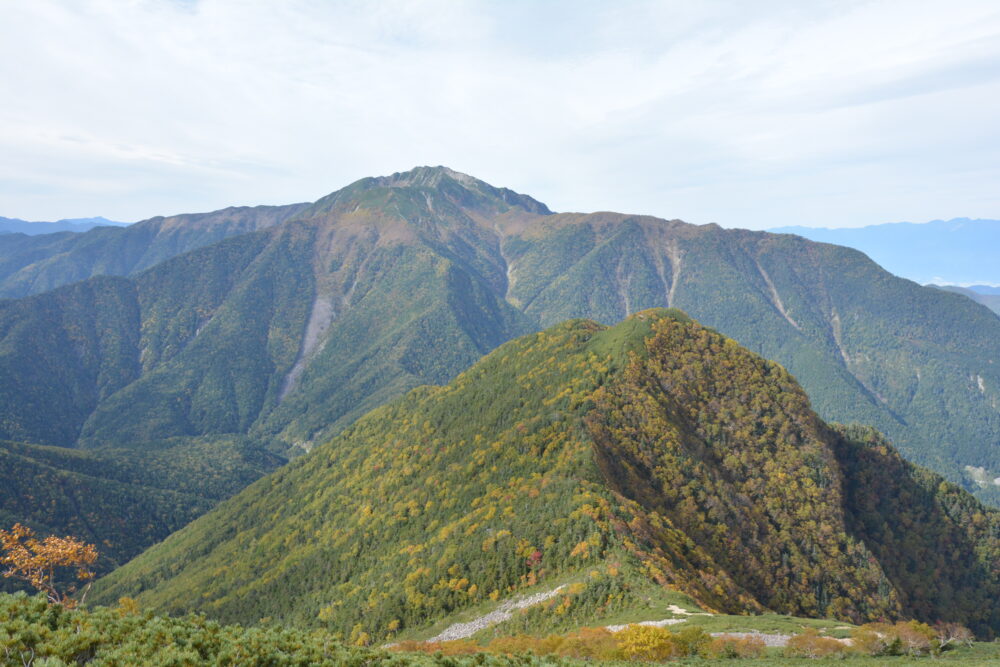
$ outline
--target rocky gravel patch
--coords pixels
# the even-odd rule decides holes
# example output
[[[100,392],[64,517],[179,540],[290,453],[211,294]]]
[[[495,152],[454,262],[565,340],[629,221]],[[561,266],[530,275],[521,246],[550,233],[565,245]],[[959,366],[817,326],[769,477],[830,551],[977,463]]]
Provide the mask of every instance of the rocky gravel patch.
[[[566,586],[560,586],[552,590],[506,601],[493,611],[471,621],[463,623],[455,623],[436,636],[429,639],[428,642],[437,642],[450,641],[469,638],[479,631],[510,619],[514,611],[530,607],[550,599],[558,594]]]
[[[716,637],[726,636],[737,638],[760,638],[766,646],[773,647],[782,647],[786,646],[788,641],[794,635],[782,634],[767,634],[754,631],[750,632],[721,632],[711,633],[711,636]]]

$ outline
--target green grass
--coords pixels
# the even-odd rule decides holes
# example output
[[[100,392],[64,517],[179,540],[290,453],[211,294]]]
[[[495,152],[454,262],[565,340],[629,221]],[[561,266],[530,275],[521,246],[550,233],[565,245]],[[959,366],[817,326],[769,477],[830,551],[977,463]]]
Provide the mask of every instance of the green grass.
[[[709,633],[728,632],[758,632],[766,634],[797,634],[808,628],[814,628],[831,637],[844,638],[850,636],[850,631],[855,625],[832,619],[810,619],[777,614],[763,614],[761,615],[728,615],[692,616],[683,623],[672,626],[672,629],[678,629],[691,625],[699,626]]]
[[[783,656],[781,648],[769,648],[767,657],[750,660],[690,658],[676,660],[664,664],[673,665],[751,665],[755,667],[762,667],[796,665],[808,666],[821,665],[839,665],[843,666],[862,665],[868,667],[872,666],[919,665],[933,665],[941,662],[972,667],[996,667],[1000,662],[1000,644],[980,642],[970,647],[961,647],[944,653],[939,657],[867,656],[852,656],[844,658],[825,658],[821,659],[801,658],[791,658]],[[636,665],[649,663],[607,663],[622,665]]]

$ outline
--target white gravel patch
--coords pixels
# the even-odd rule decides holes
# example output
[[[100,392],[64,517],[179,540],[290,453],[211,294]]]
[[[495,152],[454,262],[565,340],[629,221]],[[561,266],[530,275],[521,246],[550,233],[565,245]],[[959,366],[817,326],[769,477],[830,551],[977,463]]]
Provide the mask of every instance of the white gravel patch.
[[[786,646],[788,641],[794,635],[780,634],[767,634],[753,631],[751,632],[721,632],[711,633],[711,636],[716,637],[726,636],[736,638],[759,638],[763,640],[765,645],[771,647],[782,647]]]
[[[508,620],[512,617],[515,610],[531,607],[554,597],[566,587],[563,585],[549,591],[510,600],[503,602],[497,609],[471,621],[463,623],[455,623],[436,636],[429,639],[428,642],[435,642],[450,641],[469,638],[481,630]]]

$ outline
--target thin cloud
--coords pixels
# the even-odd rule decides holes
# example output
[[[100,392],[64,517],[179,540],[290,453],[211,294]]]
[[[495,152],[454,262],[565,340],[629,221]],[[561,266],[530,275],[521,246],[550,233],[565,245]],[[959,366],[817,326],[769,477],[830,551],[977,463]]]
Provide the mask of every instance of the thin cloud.
[[[394,172],[419,164],[443,164],[534,195],[558,210],[612,209],[749,227],[801,224],[856,225],[903,219],[1000,216],[1000,129],[1000,16],[993,2],[706,2],[318,2],[249,3],[232,0],[35,1],[5,5],[0,23],[0,97],[0,152],[0,215],[39,219],[97,215],[123,220],[242,204],[311,200],[362,176]]]

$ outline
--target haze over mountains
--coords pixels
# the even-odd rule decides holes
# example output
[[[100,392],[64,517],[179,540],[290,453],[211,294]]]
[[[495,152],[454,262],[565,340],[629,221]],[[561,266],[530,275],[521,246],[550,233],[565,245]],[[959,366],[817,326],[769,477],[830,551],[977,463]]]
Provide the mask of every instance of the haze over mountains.
[[[777,233],[793,233],[812,240],[852,247],[862,251],[886,269],[895,274],[925,284],[929,283],[967,287],[979,284],[990,286],[1000,286],[1000,265],[996,257],[996,249],[1000,247],[1000,220],[956,218],[949,220],[937,220],[925,223],[901,222],[854,228],[818,228],[797,226],[775,228],[768,230]]]
[[[66,231],[73,232],[83,232],[98,226],[126,226],[130,223],[115,222],[102,217],[66,219],[53,222],[32,222],[14,218],[8,218],[0,216],[0,234],[13,233],[19,233],[29,235],[47,234]]]
[[[358,417],[421,384],[444,384],[503,342],[579,316],[609,325],[651,307],[677,307],[766,358],[775,359],[799,380],[823,419],[877,426],[906,456],[966,485],[984,499],[1000,500],[1000,488],[988,481],[1000,474],[1000,318],[963,296],[917,285],[888,273],[858,251],[795,237],[615,213],[554,213],[532,198],[441,167],[423,167],[386,177],[363,179],[311,204],[233,209],[204,214],[153,219],[124,228],[0,241],[0,290],[19,299],[0,301],[0,438],[29,445],[8,445],[12,472],[41,464],[53,471],[52,493],[65,509],[42,524],[58,532],[84,525],[120,563],[164,535],[162,527],[127,537],[102,525],[127,526],[128,508],[109,497],[85,522],[67,490],[95,478],[169,491],[183,476],[189,495],[156,499],[151,514],[175,511],[185,520],[294,456],[330,440]],[[119,459],[151,469],[142,479],[116,477],[115,469],[98,463]],[[74,457],[56,457],[51,447],[75,448]],[[967,467],[985,471],[971,478]]]

